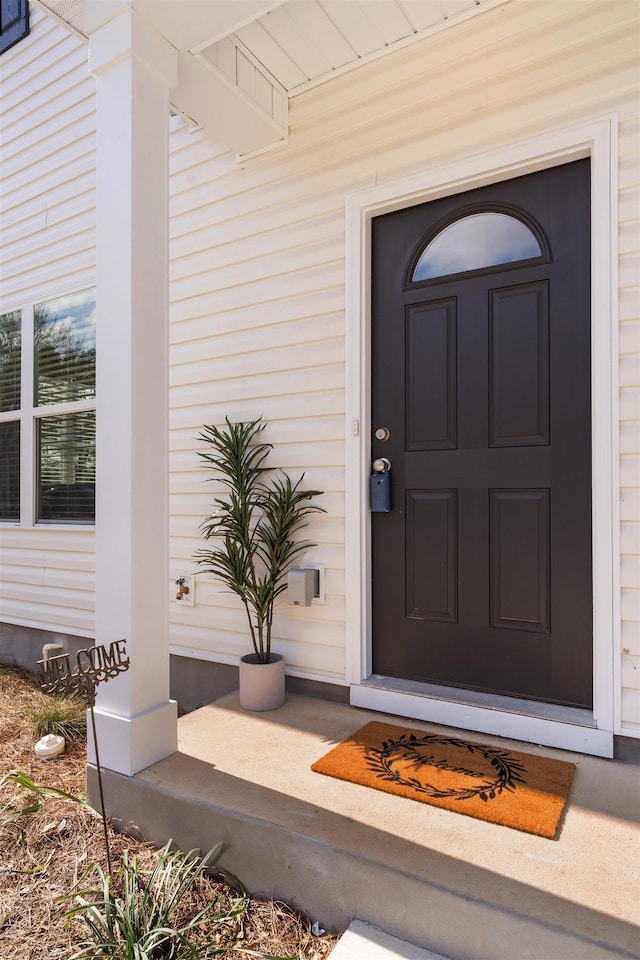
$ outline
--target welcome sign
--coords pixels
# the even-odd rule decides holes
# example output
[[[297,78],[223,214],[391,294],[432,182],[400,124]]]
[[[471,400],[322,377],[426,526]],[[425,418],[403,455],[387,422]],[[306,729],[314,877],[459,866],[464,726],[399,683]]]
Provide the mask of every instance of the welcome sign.
[[[126,641],[122,639],[111,643],[108,648],[102,644],[79,650],[76,656],[75,670],[72,667],[69,653],[64,653],[54,656],[45,655],[43,660],[37,662],[40,667],[40,685],[45,693],[55,693],[78,694],[94,699],[97,685],[114,677],[128,669],[130,664],[126,651]]]

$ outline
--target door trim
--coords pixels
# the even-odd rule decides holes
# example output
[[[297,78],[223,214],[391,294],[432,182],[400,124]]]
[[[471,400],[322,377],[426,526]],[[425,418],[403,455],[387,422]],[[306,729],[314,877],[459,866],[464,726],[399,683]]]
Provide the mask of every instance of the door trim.
[[[353,193],[346,199],[346,503],[347,679],[354,705],[478,731],[604,756],[613,756],[613,735],[620,731],[620,703],[619,514],[618,381],[617,116],[609,115],[439,166],[412,176]],[[483,704],[472,701],[467,692],[429,685],[402,684],[371,676],[371,548],[370,515],[366,495],[370,465],[370,297],[371,221],[374,216],[586,157],[591,157],[592,209],[592,420],[594,712],[580,711],[561,716],[539,715],[539,705],[505,704],[505,697],[489,697]]]

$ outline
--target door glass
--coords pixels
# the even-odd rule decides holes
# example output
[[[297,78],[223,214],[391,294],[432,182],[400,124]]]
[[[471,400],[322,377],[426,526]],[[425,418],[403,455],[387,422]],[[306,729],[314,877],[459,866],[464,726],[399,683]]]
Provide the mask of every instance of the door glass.
[[[530,228],[520,220],[510,215],[494,212],[484,212],[466,216],[447,226],[428,242],[418,260],[411,277],[411,282],[418,282],[468,271],[540,257],[543,253],[538,240]]]

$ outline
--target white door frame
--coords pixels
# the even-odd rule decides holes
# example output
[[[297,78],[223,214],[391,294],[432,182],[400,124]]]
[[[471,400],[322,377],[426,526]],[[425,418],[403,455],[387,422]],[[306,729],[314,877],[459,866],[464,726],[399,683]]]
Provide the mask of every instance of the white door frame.
[[[346,200],[346,358],[347,380],[346,415],[346,502],[347,676],[353,705],[477,731],[604,756],[613,756],[613,734],[619,727],[619,671],[614,666],[620,660],[619,601],[619,526],[617,242],[617,116],[610,115],[462,159],[414,175],[354,193]],[[592,424],[594,680],[594,712],[538,707],[527,702],[372,676],[371,611],[371,532],[367,491],[371,457],[370,388],[370,353],[371,221],[374,216],[588,156],[591,160],[592,244]]]

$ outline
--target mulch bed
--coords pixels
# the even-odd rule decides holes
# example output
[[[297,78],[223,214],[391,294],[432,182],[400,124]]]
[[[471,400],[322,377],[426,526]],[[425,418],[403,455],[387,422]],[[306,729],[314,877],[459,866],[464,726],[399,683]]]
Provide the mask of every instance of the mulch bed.
[[[77,920],[67,929],[62,915],[66,907],[55,899],[69,892],[91,863],[98,863],[107,872],[102,822],[98,815],[65,799],[47,798],[38,812],[21,817],[19,821],[0,825],[0,953],[3,960],[67,960],[83,945],[87,927]],[[37,758],[33,749],[38,737],[25,715],[33,701],[42,696],[33,677],[16,670],[0,666],[0,776],[19,769],[40,785],[61,789],[78,797],[85,797],[85,741],[70,742],[61,756],[45,762]],[[243,925],[243,933],[237,949],[230,949],[219,955],[224,960],[246,960],[251,954],[240,949],[259,951],[261,956],[290,957],[300,960],[326,960],[338,940],[333,934],[313,935],[310,921],[291,904],[272,899],[252,898]],[[111,858],[115,875],[124,851],[137,856],[143,868],[152,868],[156,851],[140,837],[110,831]],[[0,795],[0,805],[21,795],[21,788],[13,786]],[[215,895],[215,882],[206,880],[198,894],[203,897]]]

